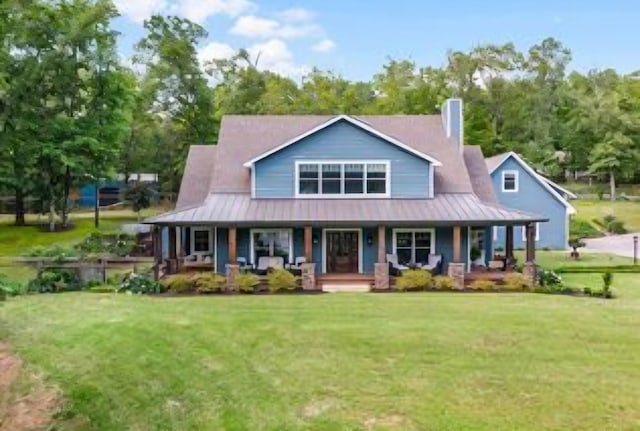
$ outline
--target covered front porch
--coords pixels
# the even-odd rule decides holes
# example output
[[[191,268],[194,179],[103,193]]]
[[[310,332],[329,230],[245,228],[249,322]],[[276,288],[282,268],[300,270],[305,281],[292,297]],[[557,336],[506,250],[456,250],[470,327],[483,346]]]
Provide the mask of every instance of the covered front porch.
[[[399,274],[393,270],[396,263],[404,268],[424,267],[434,256],[439,263],[437,268],[431,269],[432,273],[453,276],[461,287],[476,274],[483,273],[483,277],[499,277],[502,270],[512,270],[515,265],[513,242],[513,225],[506,225],[507,239],[503,253],[499,255],[494,252],[491,232],[494,225],[422,225],[405,224],[356,226],[349,224],[322,226],[308,224],[289,226],[280,223],[277,227],[261,225],[246,226],[199,224],[176,224],[156,225],[154,230],[155,272],[156,277],[192,270],[213,271],[233,279],[235,274],[247,271],[265,275],[270,268],[285,268],[302,277],[305,288],[315,289],[325,284],[356,283],[370,283],[377,289],[388,289]],[[527,241],[526,265],[535,266],[535,241]],[[535,222],[526,225],[527,238],[535,238]]]

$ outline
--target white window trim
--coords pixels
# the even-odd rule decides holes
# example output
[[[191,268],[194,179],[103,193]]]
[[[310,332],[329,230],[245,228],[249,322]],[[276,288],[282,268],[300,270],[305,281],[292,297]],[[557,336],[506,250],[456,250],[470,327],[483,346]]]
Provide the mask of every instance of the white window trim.
[[[327,261],[326,257],[327,243],[326,233],[328,232],[345,231],[350,232],[348,231],[358,232],[358,273],[363,274],[363,253],[364,249],[363,244],[363,233],[362,228],[324,228],[322,231],[322,273],[327,273]]]
[[[249,240],[250,244],[250,255],[247,261],[256,266],[258,262],[254,262],[255,247],[254,246],[254,233],[281,232],[289,232],[289,252],[288,263],[293,263],[293,229],[280,228],[276,228],[272,229],[264,228],[266,229],[250,229],[250,236]]]
[[[436,237],[435,228],[397,228],[392,230],[392,250],[394,255],[397,254],[397,233],[403,233],[410,232],[414,233],[419,232],[429,232],[431,235],[431,247],[430,254],[436,254]],[[412,259],[415,264],[415,235],[412,250]]]
[[[190,255],[210,255],[214,253],[214,240],[213,229],[209,227],[191,226],[190,229]],[[195,233],[203,231],[208,232],[209,242],[209,246],[208,250],[204,251],[195,251]],[[215,256],[212,257],[215,258]]]
[[[499,226],[494,226],[492,227],[493,237],[493,241],[498,241],[499,230]]]
[[[535,240],[536,242],[540,240],[540,224],[541,223],[537,222],[535,224],[536,229],[535,234]],[[521,230],[522,234],[522,241],[526,243],[526,226],[522,226]]]
[[[502,192],[507,193],[517,193],[519,190],[519,172],[516,170],[506,170],[502,171],[502,182],[501,186]],[[507,174],[511,174],[514,175],[514,179],[515,187],[513,190],[509,190],[505,189],[505,178]]]
[[[389,198],[391,195],[391,165],[390,160],[342,160],[329,159],[325,160],[299,160],[295,161],[294,174],[294,189],[296,198],[313,199],[360,199],[383,198]],[[363,179],[364,189],[362,194],[344,194],[344,168],[341,169],[341,176],[340,180],[341,186],[341,194],[300,194],[300,179],[299,166],[306,164],[315,164],[319,165],[318,178],[319,186],[322,182],[321,164],[339,164],[344,166],[346,164],[364,164],[364,177]],[[367,164],[384,164],[386,167],[385,190],[385,194],[369,194],[366,192],[367,182]]]

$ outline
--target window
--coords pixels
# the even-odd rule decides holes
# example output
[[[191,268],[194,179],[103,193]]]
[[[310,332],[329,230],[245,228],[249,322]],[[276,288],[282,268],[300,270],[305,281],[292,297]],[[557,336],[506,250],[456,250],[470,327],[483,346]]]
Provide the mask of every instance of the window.
[[[427,263],[429,259],[429,255],[435,253],[435,245],[434,241],[435,235],[435,231],[431,229],[411,230],[397,229],[393,231],[394,242],[393,245],[394,252],[398,257],[398,263],[402,265],[417,263]]]
[[[191,252],[190,254],[201,254],[199,255],[211,254],[213,250],[213,239],[212,230],[208,228],[202,228],[192,227],[191,230],[190,246]]]
[[[297,177],[296,196],[310,197],[329,196],[338,198],[353,197],[365,197],[372,196],[385,197],[389,196],[390,176],[389,168],[391,164],[387,161],[351,161],[329,162],[305,162],[296,162],[296,173]]]
[[[519,187],[518,180],[518,171],[502,171],[502,192],[517,192]]]
[[[540,235],[540,225],[541,224],[537,223],[535,225],[536,232],[535,230],[535,241],[539,241]],[[525,242],[526,242],[526,226],[522,226],[521,231],[522,229],[522,241]]]
[[[292,262],[292,233],[290,229],[270,229],[268,230],[251,230],[251,254],[252,263],[257,264],[260,257],[266,256],[273,257],[278,256],[283,257],[286,264]]]

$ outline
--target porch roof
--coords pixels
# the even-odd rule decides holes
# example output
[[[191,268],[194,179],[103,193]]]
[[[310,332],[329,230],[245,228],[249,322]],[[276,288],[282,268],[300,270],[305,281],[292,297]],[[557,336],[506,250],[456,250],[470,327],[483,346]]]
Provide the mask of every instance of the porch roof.
[[[434,225],[467,224],[522,224],[548,221],[547,217],[510,209],[494,204],[483,202],[473,193],[438,194],[434,199],[252,199],[249,193],[210,193],[202,204],[172,211],[145,220],[145,223],[167,225],[190,224],[254,225],[279,223],[332,224],[368,224],[391,223],[405,224],[412,223],[428,223]]]

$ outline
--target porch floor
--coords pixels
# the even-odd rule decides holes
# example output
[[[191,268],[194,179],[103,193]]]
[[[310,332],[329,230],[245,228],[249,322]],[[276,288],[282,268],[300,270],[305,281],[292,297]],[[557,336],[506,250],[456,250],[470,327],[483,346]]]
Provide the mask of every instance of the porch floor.
[[[479,280],[490,280],[498,283],[502,283],[505,277],[514,271],[472,271],[465,273],[465,283],[468,284],[474,281]]]

